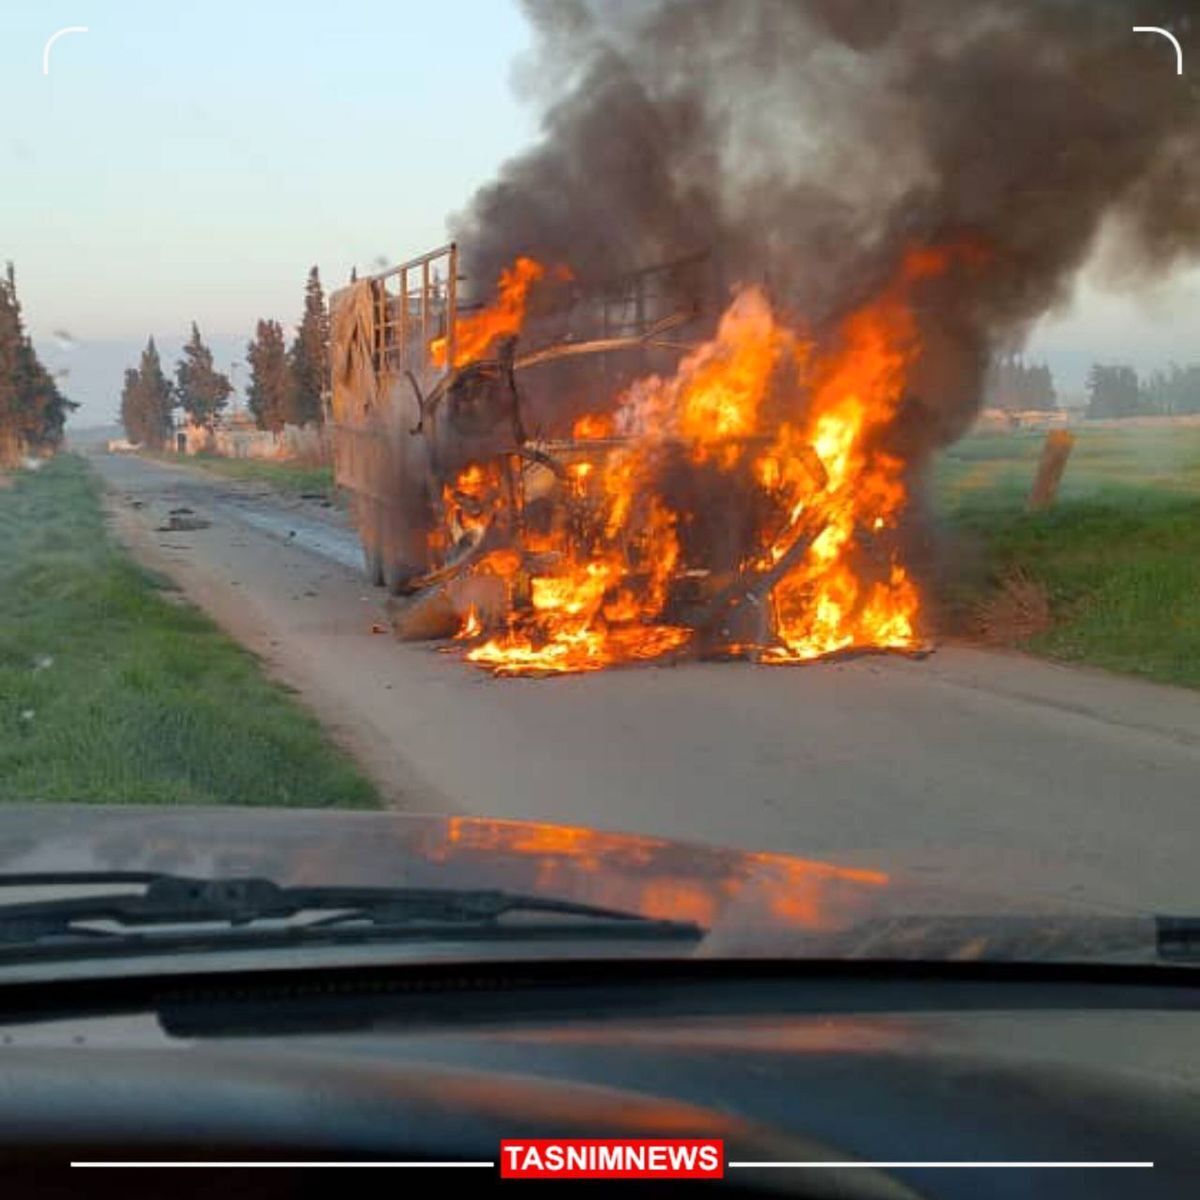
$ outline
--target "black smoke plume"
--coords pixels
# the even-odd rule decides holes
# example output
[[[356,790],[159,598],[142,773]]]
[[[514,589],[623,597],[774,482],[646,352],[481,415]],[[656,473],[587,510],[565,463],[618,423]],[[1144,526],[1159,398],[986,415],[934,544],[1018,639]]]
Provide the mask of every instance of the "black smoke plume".
[[[921,298],[922,354],[913,376],[912,450],[933,446],[960,433],[976,410],[983,367],[994,347],[1015,345],[1036,319],[1062,300],[1104,228],[1118,240],[1129,262],[1151,273],[1200,248],[1200,110],[1195,83],[1200,57],[1196,0],[1019,0],[525,0],[540,43],[521,73],[522,86],[542,109],[542,139],[503,168],[453,223],[472,278],[490,280],[519,252],[572,266],[580,285],[701,250],[716,257],[727,280],[765,283],[773,301],[819,331],[882,285],[908,246],[968,237],[988,249],[987,269],[956,274]],[[1185,76],[1176,75],[1173,50],[1164,38],[1131,32],[1135,25],[1167,25],[1185,45]]]

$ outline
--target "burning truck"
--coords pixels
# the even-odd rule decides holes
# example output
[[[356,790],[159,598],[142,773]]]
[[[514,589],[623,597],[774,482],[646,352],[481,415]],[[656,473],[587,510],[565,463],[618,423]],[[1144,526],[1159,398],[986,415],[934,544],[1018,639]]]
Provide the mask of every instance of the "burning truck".
[[[864,649],[916,652],[928,642],[932,523],[922,512],[922,473],[974,420],[989,358],[1024,344],[1039,319],[1068,301],[1078,272],[1092,261],[1155,279],[1200,246],[1200,174],[1193,88],[1163,67],[1161,49],[1130,39],[1140,3],[894,0],[646,0],[639,4],[525,2],[537,41],[521,75],[539,110],[540,138],[506,161],[449,222],[457,243],[351,286],[336,296],[333,401],[339,478],[354,494],[370,572],[396,592],[396,626],[407,635],[457,636],[467,660],[505,675],[590,670],[618,663],[734,655],[776,665]]]
[[[896,435],[908,406],[922,291],[949,273],[969,271],[982,255],[977,246],[910,247],[885,285],[819,336],[777,309],[761,283],[726,283],[709,256],[698,255],[581,290],[569,266],[519,257],[503,270],[491,294],[470,309],[460,299],[459,249],[453,245],[358,281],[332,296],[332,410],[337,480],[351,492],[369,575],[394,593],[394,623],[401,636],[456,639],[468,661],[502,675],[561,673],[692,656],[785,664],[866,649],[919,652],[927,641],[920,590],[907,557],[910,468]]]

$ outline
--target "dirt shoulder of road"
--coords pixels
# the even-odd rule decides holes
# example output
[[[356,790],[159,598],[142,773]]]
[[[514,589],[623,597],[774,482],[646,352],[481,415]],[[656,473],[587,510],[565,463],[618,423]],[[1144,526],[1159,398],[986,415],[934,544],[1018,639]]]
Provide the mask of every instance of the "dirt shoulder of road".
[[[352,526],[345,495],[334,485],[332,468],[247,459],[229,459],[206,455],[184,456],[164,453],[140,453],[126,457],[143,460],[184,477],[207,481],[227,492],[247,500],[265,499],[275,506],[304,513],[347,529]]]
[[[308,633],[329,578],[341,582],[339,617],[345,618],[347,592],[358,591],[351,613],[360,629],[390,644],[383,596],[364,584],[347,589],[344,568],[312,558],[302,586],[297,588],[295,561],[306,557],[274,537],[220,518],[206,503],[205,492],[224,496],[232,482],[186,464],[153,462],[154,469],[165,469],[193,485],[178,496],[210,523],[204,531],[166,532],[161,525],[167,502],[130,494],[111,479],[106,479],[105,504],[112,530],[124,548],[147,569],[169,579],[186,599],[207,613],[223,631],[255,655],[268,677],[295,693],[338,747],[351,755],[374,785],[386,807],[454,812],[457,808],[411,768],[346,699],[338,684],[353,688],[353,679],[316,667],[303,639],[279,635],[297,624]],[[313,506],[285,493],[264,494],[262,488],[242,481],[233,485],[239,496],[273,512],[283,529],[289,514],[301,513],[308,519],[323,520],[344,531],[348,526],[341,513],[314,513]],[[255,575],[259,588],[245,586]]]
[[[142,450],[139,455],[159,464],[208,473],[232,481],[268,487],[282,495],[328,502],[331,506],[339,504],[339,491],[335,484],[333,466],[288,460],[224,457],[209,453],[183,456],[168,451],[152,452]]]

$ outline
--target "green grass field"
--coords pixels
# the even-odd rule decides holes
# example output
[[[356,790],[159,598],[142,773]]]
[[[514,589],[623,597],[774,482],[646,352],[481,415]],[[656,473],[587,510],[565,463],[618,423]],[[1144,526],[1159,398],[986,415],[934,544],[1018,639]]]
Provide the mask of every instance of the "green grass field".
[[[292,463],[253,459],[234,459],[205,454],[180,459],[172,455],[161,456],[171,461],[182,461],[228,478],[245,482],[260,483],[283,493],[319,495],[332,501],[337,499],[332,466],[308,466]]]
[[[267,680],[251,655],[227,638],[201,613],[132,562],[109,536],[102,512],[98,482],[81,459],[62,455],[35,473],[21,474],[0,490],[0,802],[16,800],[364,807],[378,804],[372,788],[349,758],[330,744],[315,720],[284,690]]]
[[[1085,662],[1172,683],[1200,687],[1200,426],[1079,429],[1056,506],[1045,513],[1026,513],[1025,501],[1045,434],[1032,431],[972,435],[943,453],[933,476],[933,498],[953,548],[942,586],[950,625],[969,634],[977,616],[997,607],[1004,592],[1041,595],[1047,606],[1046,628],[1023,633],[1018,622],[1010,643],[1061,660]]]

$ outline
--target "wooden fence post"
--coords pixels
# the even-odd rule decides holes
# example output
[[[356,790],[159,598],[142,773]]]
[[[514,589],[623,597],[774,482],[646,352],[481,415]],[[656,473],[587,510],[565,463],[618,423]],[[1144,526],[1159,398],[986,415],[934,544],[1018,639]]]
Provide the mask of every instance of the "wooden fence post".
[[[1048,431],[1044,442],[1034,482],[1028,498],[1027,507],[1029,511],[1038,511],[1051,507],[1055,501],[1067,460],[1075,441],[1074,435],[1064,428]]]

